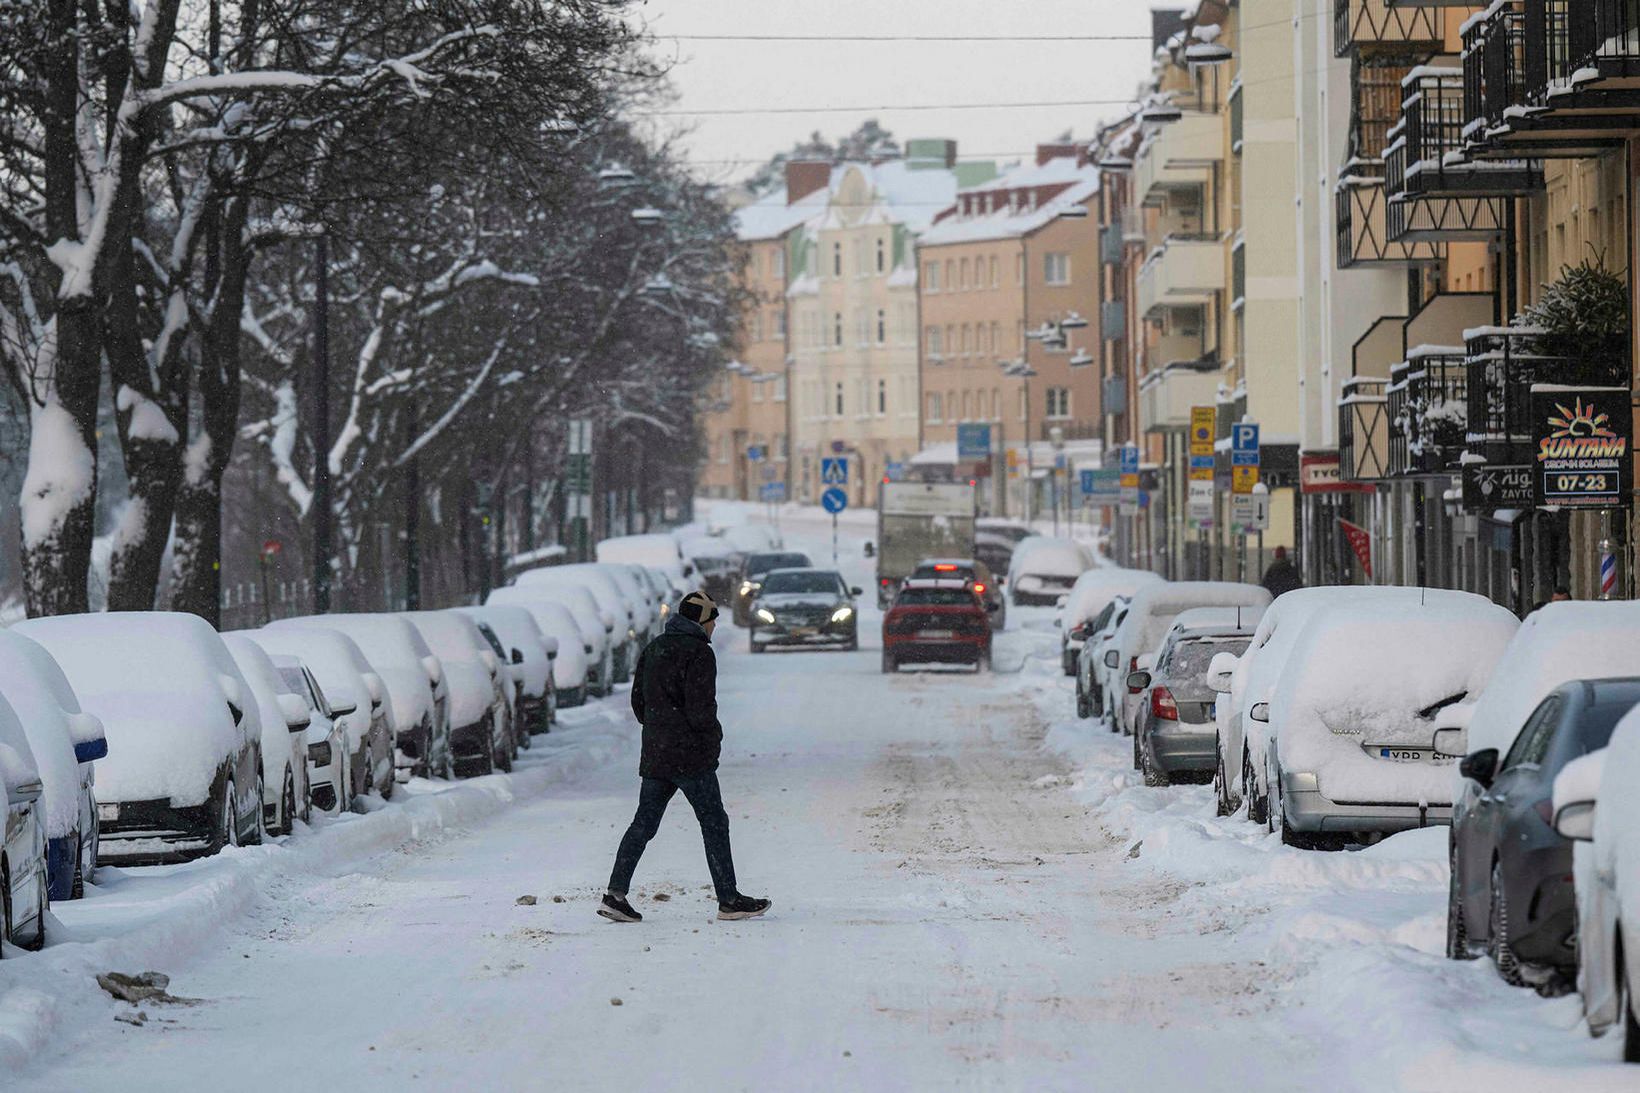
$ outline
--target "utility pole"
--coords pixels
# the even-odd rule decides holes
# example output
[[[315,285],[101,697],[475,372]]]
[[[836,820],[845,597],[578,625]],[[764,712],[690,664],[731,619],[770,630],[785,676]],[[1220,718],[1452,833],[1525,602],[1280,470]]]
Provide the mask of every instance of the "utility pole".
[[[328,326],[328,237],[322,231],[316,241],[315,259],[316,267],[314,318],[313,406],[314,468],[313,474],[314,610],[321,614],[330,611],[332,571],[332,516],[331,483],[328,461],[330,445],[330,404]]]

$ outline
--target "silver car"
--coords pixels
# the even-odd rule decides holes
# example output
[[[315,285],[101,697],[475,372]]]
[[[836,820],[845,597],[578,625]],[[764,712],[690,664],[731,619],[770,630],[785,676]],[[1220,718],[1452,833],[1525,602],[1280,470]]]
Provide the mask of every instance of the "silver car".
[[[1128,688],[1143,692],[1134,735],[1134,768],[1142,772],[1147,786],[1167,786],[1175,780],[1210,781],[1216,765],[1215,694],[1208,682],[1209,666],[1219,652],[1240,656],[1252,638],[1252,627],[1237,627],[1232,620],[1229,624],[1177,622],[1160,645],[1153,669],[1130,672]]]

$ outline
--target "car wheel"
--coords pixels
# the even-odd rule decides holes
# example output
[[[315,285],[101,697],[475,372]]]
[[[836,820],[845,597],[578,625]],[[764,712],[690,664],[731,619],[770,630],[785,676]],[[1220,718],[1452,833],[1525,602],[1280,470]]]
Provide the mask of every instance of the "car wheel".
[[[259,845],[262,841],[265,826],[264,821],[264,810],[261,803],[265,800],[265,785],[263,776],[258,773],[256,786],[257,802],[251,831],[242,837],[241,845]]]
[[[75,833],[76,853],[74,870],[71,885],[70,899],[76,900],[84,898],[85,881],[83,856],[84,852],[84,845],[78,832]]]
[[[1065,676],[1070,677],[1076,675],[1076,665],[1067,651],[1062,657],[1062,669]]]
[[[1076,693],[1076,714],[1079,719],[1089,719],[1092,715],[1092,704],[1088,698],[1079,686]]]
[[[288,767],[284,777],[284,782],[281,794],[280,823],[277,834],[286,835],[293,833],[297,807],[293,773]]]
[[[1135,737],[1141,772],[1147,787],[1160,788],[1170,785],[1170,778],[1166,771],[1162,770],[1156,763],[1149,748],[1144,747],[1139,745],[1140,737],[1136,732]]]
[[[492,766],[504,772],[510,773],[513,768],[513,762],[510,742],[504,738],[501,749],[493,757]]]
[[[211,850],[216,852],[231,846],[239,846],[239,835],[234,803],[236,795],[234,782],[230,777],[225,782],[219,807],[216,831],[213,832]]]
[[[1640,1063],[1640,1023],[1634,1012],[1634,999],[1632,987],[1627,972],[1627,965],[1620,946],[1617,956],[1618,965],[1616,979],[1618,990],[1619,1019],[1623,1022],[1624,1033],[1623,1046],[1623,1055],[1625,1063]]]
[[[1509,941],[1507,896],[1504,887],[1500,863],[1495,861],[1492,867],[1490,882],[1489,931],[1488,951],[1503,980],[1511,986],[1525,986],[1525,981],[1518,959]]]
[[[1475,954],[1471,951],[1466,927],[1459,874],[1456,840],[1449,837],[1449,893],[1447,911],[1446,955],[1450,960],[1474,960]]]
[[[1243,765],[1243,793],[1248,807],[1248,820],[1253,823],[1263,825],[1267,824],[1268,800],[1261,792],[1254,775],[1249,752],[1244,748]]]
[[[888,674],[895,673],[898,667],[894,657],[890,652],[884,650],[882,654],[881,667],[882,672]]]
[[[1221,817],[1231,815],[1231,809],[1229,803],[1227,777],[1221,747],[1216,740],[1215,747],[1215,767],[1213,777],[1215,797],[1215,815]]]

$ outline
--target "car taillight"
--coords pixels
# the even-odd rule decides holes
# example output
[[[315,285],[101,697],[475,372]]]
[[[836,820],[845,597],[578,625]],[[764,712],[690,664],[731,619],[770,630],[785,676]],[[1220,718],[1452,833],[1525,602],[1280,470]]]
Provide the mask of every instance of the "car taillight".
[[[953,564],[937,564],[933,567],[936,572],[954,572],[957,567]]]
[[[975,582],[973,586],[974,591],[979,594],[983,594],[986,590],[987,586],[982,582]]]
[[[1178,712],[1176,702],[1168,689],[1162,686],[1156,686],[1151,691],[1151,713],[1154,719],[1178,721]]]

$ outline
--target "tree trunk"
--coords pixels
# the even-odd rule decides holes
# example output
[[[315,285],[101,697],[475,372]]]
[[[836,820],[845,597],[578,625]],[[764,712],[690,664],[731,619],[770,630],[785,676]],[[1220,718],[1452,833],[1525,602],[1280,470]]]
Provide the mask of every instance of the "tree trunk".
[[[97,482],[96,419],[100,356],[88,299],[82,309],[64,309],[57,315],[58,344],[53,388],[44,405],[31,405],[29,458],[20,499],[25,602],[30,617],[83,613],[89,609],[87,582],[94,529],[94,513]]]

